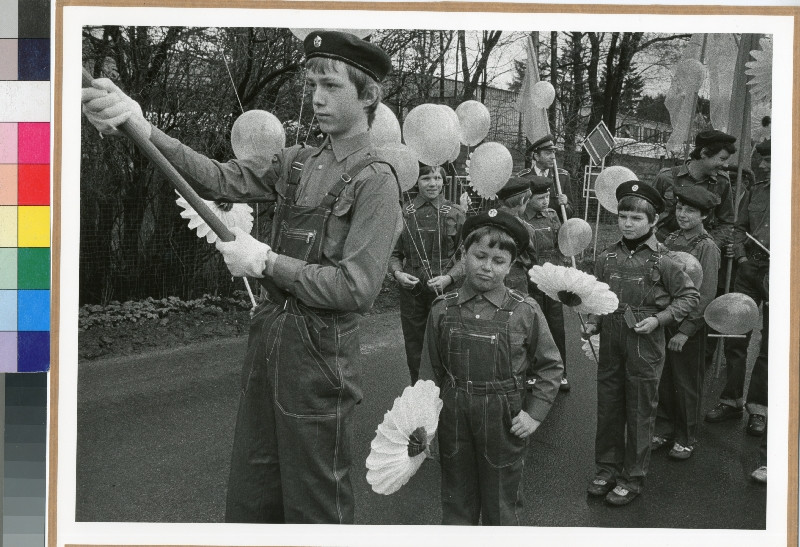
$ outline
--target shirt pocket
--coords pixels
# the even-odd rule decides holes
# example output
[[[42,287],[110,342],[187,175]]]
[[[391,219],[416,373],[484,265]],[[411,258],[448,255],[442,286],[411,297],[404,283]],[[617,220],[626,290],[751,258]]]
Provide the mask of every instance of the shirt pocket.
[[[354,191],[353,184],[350,184],[343,190],[336,201],[333,206],[332,213],[335,216],[339,218],[345,217],[352,209],[354,201]]]

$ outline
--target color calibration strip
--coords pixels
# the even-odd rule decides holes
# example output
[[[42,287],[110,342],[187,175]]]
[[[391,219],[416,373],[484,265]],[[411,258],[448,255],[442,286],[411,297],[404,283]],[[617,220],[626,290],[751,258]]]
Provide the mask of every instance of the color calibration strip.
[[[50,59],[50,0],[0,0],[0,123],[0,372],[40,372],[49,370],[50,354]]]

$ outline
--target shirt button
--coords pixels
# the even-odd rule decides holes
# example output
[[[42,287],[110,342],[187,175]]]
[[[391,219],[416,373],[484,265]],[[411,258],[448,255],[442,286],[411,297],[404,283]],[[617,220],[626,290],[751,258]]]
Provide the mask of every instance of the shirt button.
[[[318,170],[322,170],[323,169],[323,165],[321,164],[319,165],[318,166]]]
[[[478,314],[476,314],[475,318],[478,319],[480,318],[480,315]]]

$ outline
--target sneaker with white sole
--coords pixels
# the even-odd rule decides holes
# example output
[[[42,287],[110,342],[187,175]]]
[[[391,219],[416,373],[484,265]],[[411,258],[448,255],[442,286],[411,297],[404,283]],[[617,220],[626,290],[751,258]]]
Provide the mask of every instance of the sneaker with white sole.
[[[684,446],[679,443],[675,442],[672,447],[668,454],[669,457],[676,460],[685,460],[691,457],[693,452],[694,448],[693,446]]]
[[[613,490],[609,492],[605,498],[606,502],[612,505],[619,506],[627,505],[637,497],[638,493],[629,490],[621,486],[616,486]]]
[[[766,484],[767,482],[767,466],[761,466],[751,473],[752,479],[758,482]]]

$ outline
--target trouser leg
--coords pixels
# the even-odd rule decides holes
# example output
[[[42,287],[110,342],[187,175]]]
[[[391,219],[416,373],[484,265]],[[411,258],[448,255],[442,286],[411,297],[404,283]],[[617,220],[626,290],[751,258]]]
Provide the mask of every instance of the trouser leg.
[[[705,332],[701,330],[687,340],[681,352],[672,352],[667,349],[667,362],[671,359],[673,368],[672,372],[674,388],[672,395],[674,399],[675,441],[685,446],[693,446],[696,442],[700,419],[704,373],[704,354]],[[663,393],[659,386],[659,397]],[[662,372],[662,383],[664,375]],[[661,402],[659,398],[659,407]]]
[[[674,379],[676,373],[675,368],[680,366],[676,361],[682,357],[682,353],[678,353],[666,350],[665,357],[665,361],[659,383],[658,390],[659,394],[656,421],[654,431],[655,435],[661,436],[671,439],[675,436],[675,432],[677,419],[677,400],[676,385]],[[667,339],[669,339],[671,333],[667,333]]]
[[[769,306],[765,305],[763,311],[763,325],[761,331],[761,340],[759,352],[754,365],[748,389],[747,398],[747,410],[751,414],[767,415],[768,399],[768,350],[769,328]]]
[[[440,462],[442,479],[441,484],[442,524],[449,525],[478,525],[480,517],[480,494],[476,448],[473,442],[473,437],[469,429],[468,394],[451,387],[445,387],[442,394],[443,406],[440,416],[437,434],[439,441]]]
[[[625,388],[627,431],[623,479],[617,482],[632,492],[640,492],[647,472],[651,452],[650,443],[654,428],[658,402],[658,385],[664,362],[664,329],[660,327],[648,335],[639,335],[629,329],[627,336],[627,358],[625,362]]]
[[[626,357],[624,348],[620,343],[621,329],[627,328],[621,320],[622,316],[605,316],[602,321],[602,331],[600,337],[599,360],[597,376],[597,425],[595,443],[595,476],[614,481],[623,469],[625,446],[625,422],[626,410],[624,361]]]
[[[420,362],[426,324],[431,305],[436,296],[433,292],[419,287],[409,290],[400,287],[400,301],[401,323],[403,333],[407,363],[411,380],[411,385],[415,384],[419,377]]]

